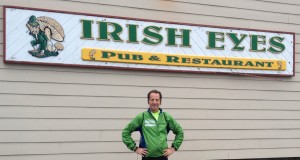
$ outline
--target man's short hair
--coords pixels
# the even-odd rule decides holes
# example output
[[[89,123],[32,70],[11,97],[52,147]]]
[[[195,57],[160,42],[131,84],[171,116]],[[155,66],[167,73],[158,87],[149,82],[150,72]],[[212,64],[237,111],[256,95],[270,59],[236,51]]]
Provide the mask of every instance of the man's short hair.
[[[156,90],[151,90],[147,95],[148,100],[147,103],[149,103],[150,98],[150,94],[153,93],[159,94],[160,98],[160,104],[162,100],[162,95],[160,91]]]

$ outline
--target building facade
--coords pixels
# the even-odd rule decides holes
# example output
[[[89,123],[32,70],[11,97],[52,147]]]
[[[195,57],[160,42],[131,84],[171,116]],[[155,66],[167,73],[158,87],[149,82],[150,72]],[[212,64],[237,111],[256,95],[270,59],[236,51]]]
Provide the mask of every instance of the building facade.
[[[4,43],[6,39],[4,29],[5,21],[1,13],[0,45],[0,159],[7,160],[90,160],[101,159],[108,160],[127,159],[142,159],[128,150],[121,140],[121,131],[134,116],[147,109],[147,103],[146,94],[153,89],[159,89],[163,95],[162,108],[173,116],[182,126],[185,132],[185,138],[180,150],[171,156],[170,160],[182,160],[187,158],[192,160],[211,159],[242,159],[296,157],[300,157],[300,87],[299,66],[300,44],[299,40],[300,30],[300,2],[295,0],[209,0],[91,0],[0,0],[2,14],[5,6],[14,6],[41,10],[92,15],[102,15],[154,21],[213,26],[295,33],[294,46],[294,76],[271,76],[251,74],[193,73],[171,71],[106,68],[101,68],[51,65],[10,63],[4,63]],[[139,135],[134,133],[134,138],[138,141]],[[169,139],[175,138],[171,133]]]

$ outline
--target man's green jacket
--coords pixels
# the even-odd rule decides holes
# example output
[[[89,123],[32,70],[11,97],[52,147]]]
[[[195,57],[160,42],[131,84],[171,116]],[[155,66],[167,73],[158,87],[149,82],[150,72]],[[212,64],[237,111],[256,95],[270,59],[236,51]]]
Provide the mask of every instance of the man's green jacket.
[[[142,148],[147,148],[148,153],[147,157],[158,157],[163,156],[163,150],[168,148],[167,139],[167,134],[171,129],[176,136],[171,146],[177,150],[178,150],[183,141],[184,135],[183,130],[179,124],[174,120],[172,116],[165,112],[163,112],[161,108],[158,119],[157,121],[154,117],[148,108],[148,111],[143,112],[137,115],[124,129],[122,133],[122,139],[124,143],[130,150],[134,150],[136,144],[132,138],[131,133],[135,131],[139,131],[141,135],[139,147]]]

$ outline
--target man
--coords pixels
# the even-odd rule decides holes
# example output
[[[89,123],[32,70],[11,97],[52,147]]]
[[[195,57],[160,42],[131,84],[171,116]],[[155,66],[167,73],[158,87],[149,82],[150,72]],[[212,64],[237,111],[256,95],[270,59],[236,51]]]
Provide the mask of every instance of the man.
[[[55,51],[51,51],[47,48],[48,46],[48,42],[50,42],[51,37],[51,33],[50,29],[46,27],[44,31],[43,32],[40,28],[40,24],[38,22],[36,17],[32,15],[26,25],[27,26],[29,30],[29,34],[34,38],[31,42],[31,44],[34,49],[34,50],[27,51],[34,57],[42,58],[50,56],[57,56],[59,52]]]
[[[162,111],[160,107],[162,99],[162,93],[156,90],[152,90],[147,94],[149,108],[148,110],[137,115],[124,129],[122,133],[122,138],[125,145],[131,150],[142,156],[143,156],[142,160],[168,160],[168,157],[176,151],[178,150],[183,140],[184,136],[183,130],[179,124],[167,113]],[[171,147],[169,149],[167,142],[167,135],[170,129],[176,135]],[[135,131],[139,131],[141,135],[140,143],[138,147],[132,138],[131,133]]]

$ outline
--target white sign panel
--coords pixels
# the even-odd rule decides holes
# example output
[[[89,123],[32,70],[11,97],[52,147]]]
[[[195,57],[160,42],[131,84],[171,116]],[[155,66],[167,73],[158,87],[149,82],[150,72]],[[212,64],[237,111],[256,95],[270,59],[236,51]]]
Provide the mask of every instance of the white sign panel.
[[[234,28],[224,28],[191,24],[183,24],[168,22],[152,21],[148,21],[136,19],[104,16],[83,15],[71,13],[62,13],[51,11],[45,11],[27,8],[10,7],[6,6],[5,11],[4,29],[5,33],[4,62],[9,63],[19,63],[76,66],[123,69],[151,70],[181,72],[247,74],[281,76],[293,76],[295,72],[294,65],[295,50],[294,43],[295,33],[244,29]]]

